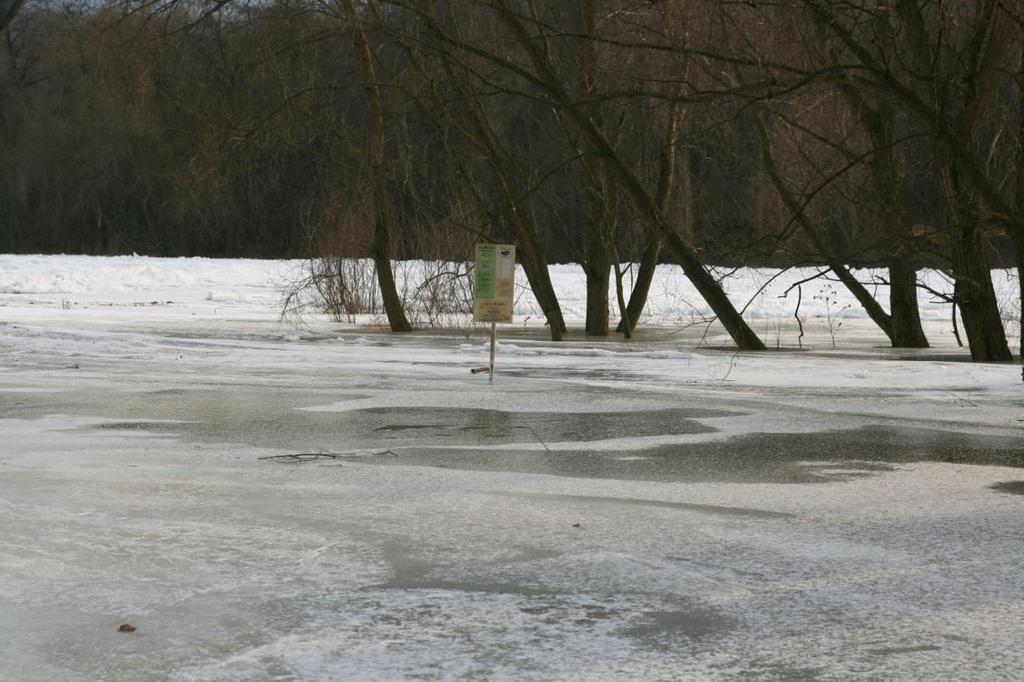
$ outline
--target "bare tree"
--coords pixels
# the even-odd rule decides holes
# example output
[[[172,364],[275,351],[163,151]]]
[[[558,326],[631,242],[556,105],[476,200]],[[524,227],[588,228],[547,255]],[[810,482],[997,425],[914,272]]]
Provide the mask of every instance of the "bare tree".
[[[959,307],[974,360],[1011,360],[991,279],[985,214],[990,211],[1004,219],[1015,241],[1024,237],[1024,224],[988,174],[984,157],[979,158],[979,149],[989,147],[983,144],[985,113],[996,96],[1018,24],[999,0],[981,0],[968,6],[947,7],[941,3],[898,0],[888,3],[861,2],[842,7],[816,0],[802,2],[826,28],[856,65],[842,67],[846,77],[904,110],[936,140],[935,153],[939,166],[951,235],[955,302]],[[891,26],[893,14],[899,26]]]
[[[540,88],[548,99],[577,127],[609,175],[616,180],[631,197],[642,215],[653,223],[665,239],[668,246],[693,284],[717,316],[718,320],[740,348],[751,350],[764,350],[764,344],[746,323],[739,312],[729,300],[720,285],[704,266],[694,250],[668,222],[658,208],[655,201],[634,173],[623,160],[592,118],[579,103],[578,96],[570,91],[541,47],[533,38],[522,16],[513,9],[507,0],[494,0],[494,7],[516,42],[520,45],[530,65],[530,70],[516,64],[505,64]],[[479,48],[471,48],[478,53],[483,51]]]
[[[373,192],[374,226],[371,251],[381,292],[383,305],[392,331],[399,332],[411,331],[412,327],[406,316],[396,288],[391,262],[391,236],[393,229],[391,202],[385,170],[385,115],[380,88],[375,69],[373,55],[364,22],[365,18],[362,12],[356,12],[352,0],[338,0],[343,15],[350,23],[355,50],[362,67],[369,117],[368,153]],[[369,2],[365,11],[377,12],[377,2]]]
[[[464,34],[473,27],[460,25],[451,6],[442,8],[427,0],[412,10],[418,24],[415,31],[395,34],[396,39],[404,42],[407,55],[420,79],[427,84],[426,96],[417,99],[441,124],[460,135],[483,160],[490,173],[504,209],[504,215],[517,243],[517,254],[535,297],[545,316],[552,340],[561,340],[566,332],[566,324],[550,277],[547,258],[539,230],[526,204],[527,191],[516,166],[510,145],[503,141],[495,123],[499,119],[488,100],[493,98],[493,86],[482,81],[476,67],[461,56],[453,53],[445,36],[443,23],[452,28],[461,42],[470,39]],[[482,197],[484,189],[467,171],[462,178],[480,205],[487,203]],[[437,61],[436,70],[427,65],[430,57],[419,48],[427,48]]]

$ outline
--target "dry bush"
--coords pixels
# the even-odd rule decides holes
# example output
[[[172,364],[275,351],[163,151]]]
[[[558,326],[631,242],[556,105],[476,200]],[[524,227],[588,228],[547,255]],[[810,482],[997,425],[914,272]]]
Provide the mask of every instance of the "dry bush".
[[[359,315],[383,315],[383,308],[374,261],[367,259],[371,220],[367,205],[350,204],[340,210],[341,202],[330,202],[313,218],[307,218],[307,233],[316,236],[310,240],[312,254],[297,281],[289,282],[285,288],[284,315],[299,314],[307,310],[325,312],[336,320],[354,323]],[[451,226],[445,230],[413,230],[414,234],[425,235],[418,251],[428,257],[422,260],[393,261],[394,275],[403,307],[413,326],[424,328],[462,328],[472,323],[473,295],[472,263],[468,261],[450,261],[443,258],[444,253],[470,253],[475,237],[461,228]]]
[[[404,264],[412,267],[412,271],[406,276],[412,275],[417,283],[411,298],[403,297],[403,303],[412,315],[414,325],[419,327],[442,328],[460,328],[467,324],[472,314],[473,306],[473,293],[472,264],[467,262],[417,261]]]

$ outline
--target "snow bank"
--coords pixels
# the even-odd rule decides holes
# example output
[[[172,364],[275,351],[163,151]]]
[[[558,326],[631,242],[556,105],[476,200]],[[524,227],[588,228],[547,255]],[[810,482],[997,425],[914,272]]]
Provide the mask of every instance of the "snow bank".
[[[269,290],[292,275],[302,261],[270,261],[235,259],[187,258],[158,258],[139,256],[98,257],[86,256],[32,256],[0,255],[0,294],[105,294],[157,289],[218,290],[244,287]]]
[[[145,298],[167,302],[215,305],[221,308],[280,308],[284,289],[302,279],[306,262],[299,260],[181,258],[0,255],[0,295],[82,298],[123,303]],[[845,323],[867,319],[866,313],[842,284],[824,277],[806,282],[821,270],[809,268],[786,270],[742,268],[715,271],[735,305],[744,310],[744,315],[768,341],[784,327],[796,326],[797,317],[803,322],[814,321],[825,334],[834,336]],[[703,324],[714,315],[679,268],[667,265],[659,267],[640,325],[669,328]],[[586,282],[580,265],[552,265],[549,271],[568,324],[579,325],[585,320]],[[950,293],[953,285],[940,271],[922,270],[919,296],[922,318],[934,326],[950,327],[951,305],[933,292]],[[1020,317],[1016,269],[993,271],[992,276],[1003,315],[1012,334]],[[518,324],[543,325],[543,314],[520,267],[515,309]],[[406,292],[415,292],[425,277],[439,270],[436,264],[409,261],[395,264],[398,283]],[[885,307],[888,294],[883,271],[861,270],[855,272]],[[637,268],[627,265],[625,286],[631,289]],[[614,288],[610,295],[612,320],[617,317]],[[363,260],[359,266],[369,269],[373,264]]]

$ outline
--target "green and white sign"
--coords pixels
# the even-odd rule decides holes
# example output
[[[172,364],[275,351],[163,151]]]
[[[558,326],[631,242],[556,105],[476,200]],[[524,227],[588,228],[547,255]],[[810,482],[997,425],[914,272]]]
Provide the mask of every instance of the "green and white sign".
[[[514,245],[478,244],[476,248],[474,314],[474,320],[480,322],[512,322],[512,315],[514,292],[515,262],[515,249]]]

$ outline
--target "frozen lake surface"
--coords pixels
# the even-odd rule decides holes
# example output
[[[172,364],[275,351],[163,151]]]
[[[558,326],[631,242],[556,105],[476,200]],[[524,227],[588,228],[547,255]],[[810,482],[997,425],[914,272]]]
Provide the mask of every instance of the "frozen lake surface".
[[[468,370],[486,363],[485,337],[476,330],[399,337],[310,315],[299,322],[278,321],[277,264],[147,259],[1,258],[0,263],[0,680],[388,680],[392,679],[1017,680],[1024,666],[1024,395],[1019,366],[967,364],[947,333],[948,310],[925,308],[934,350],[895,353],[865,321],[851,314],[837,335],[822,322],[828,311],[811,306],[804,351],[746,354],[700,348],[703,329],[675,329],[667,312],[633,344],[575,338],[555,346],[532,325],[505,330],[495,386]],[[792,310],[753,318],[793,348]],[[330,453],[300,464],[271,458],[294,453]]]

